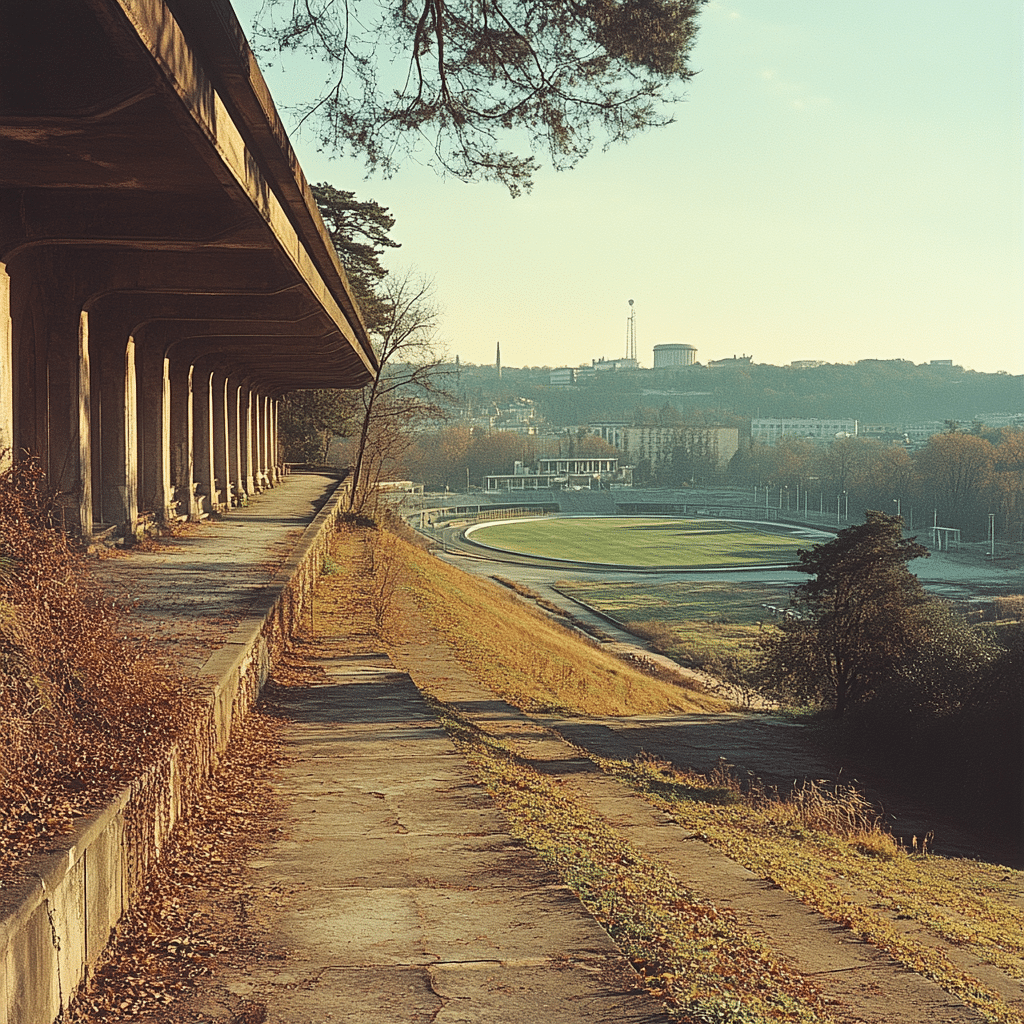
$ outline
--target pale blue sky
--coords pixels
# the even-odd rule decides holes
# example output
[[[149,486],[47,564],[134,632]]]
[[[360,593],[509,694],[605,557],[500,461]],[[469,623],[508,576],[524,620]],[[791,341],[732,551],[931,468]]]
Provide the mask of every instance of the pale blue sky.
[[[673,125],[585,160],[572,171],[540,173],[532,194],[513,200],[500,185],[466,185],[409,162],[391,180],[367,179],[359,162],[326,158],[300,131],[292,139],[307,175],[387,205],[398,220],[392,236],[403,244],[387,261],[397,269],[412,268],[435,280],[445,350],[467,362],[492,363],[499,342],[504,365],[570,365],[624,355],[628,299],[636,300],[638,358],[650,367],[655,343],[695,344],[699,361],[752,353],[755,362],[783,364],[802,358],[847,363],[861,358],[950,359],[973,370],[1024,373],[1024,260],[1022,256],[1022,4],[1008,0],[712,0],[704,11],[691,65],[699,69]],[[285,107],[315,69],[295,59],[264,71],[280,107]],[[235,0],[244,24],[253,0]]]

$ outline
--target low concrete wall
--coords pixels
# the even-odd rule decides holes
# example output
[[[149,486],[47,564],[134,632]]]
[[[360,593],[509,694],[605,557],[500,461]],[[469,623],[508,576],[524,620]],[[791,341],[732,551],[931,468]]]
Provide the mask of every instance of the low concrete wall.
[[[248,712],[269,675],[274,655],[293,632],[311,595],[337,519],[343,509],[344,487],[338,487],[304,534],[289,559],[264,591],[263,605],[233,631],[225,645],[215,652],[202,668],[196,683],[206,695],[191,725],[177,746],[107,805],[82,821],[63,850],[37,861],[29,875],[5,895],[4,905],[15,908],[0,921],[0,1024],[50,1024],[62,1015],[85,975],[105,947],[116,923],[145,883],[175,825],[211,773],[230,738],[233,723]]]

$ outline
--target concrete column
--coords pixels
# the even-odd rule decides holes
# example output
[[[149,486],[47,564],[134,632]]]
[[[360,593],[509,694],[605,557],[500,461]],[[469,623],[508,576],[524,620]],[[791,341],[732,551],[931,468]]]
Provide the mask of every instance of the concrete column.
[[[106,526],[117,525],[127,534],[134,534],[138,519],[139,486],[138,469],[138,409],[135,338],[122,339],[114,330],[100,340],[98,330],[93,330],[93,367],[98,386],[93,398],[95,405],[93,412],[96,475],[94,480],[96,517]]]
[[[200,518],[204,512],[216,512],[218,507],[218,494],[216,484],[214,429],[213,376],[212,372],[191,366],[189,370],[189,378],[192,391],[194,456],[194,473],[197,496],[194,512],[189,517]]]
[[[136,428],[138,432],[136,467],[138,503],[142,510],[155,516],[158,522],[166,522],[173,514],[173,494],[171,482],[170,423],[170,382],[167,377],[163,342],[151,328],[141,330],[137,336],[135,350],[138,376]]]
[[[177,515],[184,515],[193,520],[197,519],[196,500],[197,433],[209,428],[205,423],[197,431],[193,382],[193,367],[190,361],[182,358],[165,356],[163,360],[167,411],[169,426],[167,451],[168,457],[168,480],[167,505]]]
[[[13,365],[13,336],[11,312],[11,283],[5,263],[0,262],[0,471],[9,467],[13,459],[14,436]]]
[[[254,455],[254,481],[257,491],[261,492],[267,489],[269,485],[267,479],[264,452],[265,427],[262,416],[263,410],[263,397],[257,392],[253,392],[252,399],[253,439]]]
[[[276,455],[276,430],[275,417],[276,399],[268,397],[266,418],[267,426],[267,466],[269,479],[272,486],[277,486],[279,478]]]
[[[91,374],[89,340],[89,314],[82,310],[79,315],[78,350],[78,401],[77,405],[78,471],[79,476],[78,531],[87,541],[92,535],[93,511],[91,434]]]
[[[276,482],[280,480],[282,473],[282,462],[279,437],[279,424],[280,398],[273,399],[271,423],[271,442],[272,464]]]
[[[246,496],[253,496],[256,492],[256,474],[254,464],[254,396],[249,384],[244,384],[241,388],[239,394],[240,440],[242,464],[242,474]]]
[[[229,461],[232,483],[230,494],[232,505],[239,505],[246,501],[248,493],[245,488],[243,453],[244,441],[247,434],[242,417],[242,388],[236,381],[229,379],[227,383],[228,428],[228,439]]]
[[[16,447],[38,456],[49,484],[58,494],[60,522],[68,530],[90,536],[92,517],[88,495],[82,493],[83,480],[89,475],[90,435],[88,424],[90,400],[89,357],[90,347],[89,322],[74,291],[74,282],[45,259],[27,254],[24,263],[9,263],[14,411],[14,434]]]
[[[232,505],[231,438],[229,426],[230,418],[230,406],[228,395],[230,383],[226,377],[220,373],[212,373],[211,379],[212,423],[212,434],[214,449],[214,469],[218,495],[217,504],[217,511],[229,509]]]
[[[261,443],[260,454],[263,480],[265,487],[270,488],[275,485],[270,454],[270,412],[271,400],[266,396],[260,396],[259,414],[261,427]]]
[[[82,422],[89,419],[90,383],[87,373],[89,348],[88,319],[82,320],[82,304],[76,296],[73,280],[39,254],[30,253],[8,263],[13,411],[12,427],[16,448],[38,456],[49,485],[58,493],[58,516],[65,529],[89,535],[91,524],[91,510],[82,495],[82,481],[88,473],[90,442],[88,429],[82,437]]]
[[[139,516],[139,421],[136,346],[134,337],[129,337],[125,346],[123,375],[124,419],[123,477],[124,481],[124,527],[126,534],[136,532]]]

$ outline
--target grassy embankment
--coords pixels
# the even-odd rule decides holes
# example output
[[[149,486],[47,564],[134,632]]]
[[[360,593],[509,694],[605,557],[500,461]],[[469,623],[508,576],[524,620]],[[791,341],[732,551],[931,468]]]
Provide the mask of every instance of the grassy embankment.
[[[627,715],[726,710],[726,704],[717,697],[644,674],[548,617],[529,608],[510,592],[482,582],[409,546],[402,549],[416,589],[416,596],[435,629],[475,677],[511,703],[527,711],[564,711],[600,715]]]
[[[818,789],[784,802],[767,794],[744,795],[730,778],[679,774],[654,755],[639,762],[601,765],[672,811],[681,825],[706,836],[710,843],[976,1007],[989,1020],[1018,1024],[1024,1017],[933,943],[938,938],[1024,981],[1024,873],[969,861],[935,858],[899,848],[874,821],[857,794],[847,792],[836,799]],[[458,716],[447,714],[448,725],[521,838],[547,860],[577,892],[644,974],[648,984],[687,1020],[782,1021],[829,1020],[828,1011],[809,988],[776,963],[727,914],[712,907],[661,868],[639,855],[555,780],[544,777]],[[670,687],[667,692],[516,601],[507,594],[401,544],[388,540],[425,615],[466,668],[500,695],[527,711],[555,707],[591,714],[651,714],[669,710],[711,710],[714,698]]]

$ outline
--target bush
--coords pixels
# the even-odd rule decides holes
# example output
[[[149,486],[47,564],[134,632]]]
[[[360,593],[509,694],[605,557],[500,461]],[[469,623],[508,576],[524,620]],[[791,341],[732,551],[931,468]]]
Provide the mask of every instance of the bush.
[[[106,800],[136,773],[155,744],[163,739],[168,713],[173,691],[170,681],[154,677],[136,639],[121,635],[121,611],[103,596],[89,575],[85,558],[65,533],[50,525],[54,507],[37,466],[28,460],[0,473],[0,557],[7,569],[0,574],[0,731],[5,741],[0,746],[0,884],[11,875],[16,862],[70,828],[75,817]]]

